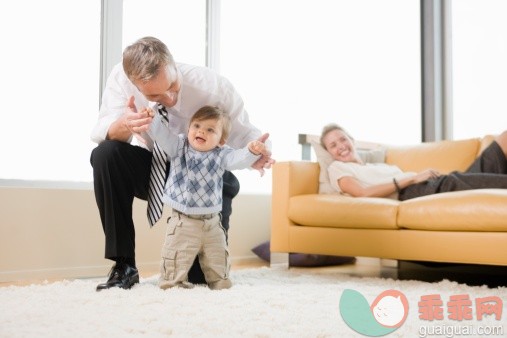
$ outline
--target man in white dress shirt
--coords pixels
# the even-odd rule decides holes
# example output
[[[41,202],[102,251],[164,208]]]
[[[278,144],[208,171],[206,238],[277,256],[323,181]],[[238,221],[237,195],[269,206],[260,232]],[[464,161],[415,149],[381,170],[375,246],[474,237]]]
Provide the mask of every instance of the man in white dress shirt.
[[[91,139],[99,145],[91,153],[91,163],[94,174],[94,189],[105,237],[105,258],[115,261],[107,281],[97,286],[97,291],[114,287],[128,289],[139,281],[135,258],[135,231],[132,215],[132,205],[134,197],[146,200],[148,195],[153,146],[153,142],[146,132],[153,118],[143,109],[156,103],[164,107],[169,126],[175,134],[186,133],[191,116],[201,107],[207,105],[217,106],[230,115],[232,126],[227,144],[234,148],[241,148],[254,139],[266,141],[260,130],[251,124],[242,99],[229,81],[208,68],[176,63],[165,44],[154,37],[144,37],[124,49],[122,63],[115,66],[107,81],[96,126],[92,130]],[[223,227],[228,231],[232,200],[239,191],[239,180],[227,170],[223,177],[223,208],[221,214]],[[196,260],[189,273],[189,283],[206,283],[199,265]],[[264,155],[251,167],[262,171],[271,167],[273,161],[269,155]]]

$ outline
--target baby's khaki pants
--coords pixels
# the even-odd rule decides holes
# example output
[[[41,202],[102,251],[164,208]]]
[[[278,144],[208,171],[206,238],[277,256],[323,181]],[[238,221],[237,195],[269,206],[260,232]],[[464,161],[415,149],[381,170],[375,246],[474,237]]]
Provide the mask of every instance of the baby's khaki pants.
[[[166,289],[176,286],[193,287],[188,281],[188,273],[197,255],[208,286],[212,289],[222,289],[229,288],[233,285],[229,279],[230,261],[225,232],[221,225],[219,213],[203,215],[187,215],[174,210],[168,222],[165,240],[162,250],[162,258],[160,270],[159,288]]]

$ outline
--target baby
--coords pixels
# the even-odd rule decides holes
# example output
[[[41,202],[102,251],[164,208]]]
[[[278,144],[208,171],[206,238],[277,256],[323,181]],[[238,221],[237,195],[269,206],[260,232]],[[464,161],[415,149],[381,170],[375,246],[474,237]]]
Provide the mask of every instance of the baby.
[[[188,281],[188,273],[197,255],[207,283],[211,289],[221,289],[230,288],[232,284],[229,278],[230,262],[226,239],[226,233],[221,223],[220,216],[222,205],[222,197],[223,175],[225,171],[248,168],[263,155],[271,154],[264,143],[256,140],[248,143],[247,148],[233,149],[225,144],[231,127],[230,116],[217,107],[204,106],[192,116],[187,134],[171,134],[164,121],[164,116],[157,114],[154,118],[148,134],[170,158],[170,168],[164,191],[163,202],[172,207],[172,214],[168,221],[167,231],[163,247],[159,285],[163,289],[176,286],[193,287]]]

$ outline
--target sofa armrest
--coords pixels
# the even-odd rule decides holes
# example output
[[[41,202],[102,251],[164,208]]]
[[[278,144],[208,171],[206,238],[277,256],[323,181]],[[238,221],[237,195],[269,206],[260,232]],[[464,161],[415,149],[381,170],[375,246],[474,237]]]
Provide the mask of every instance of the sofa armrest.
[[[319,187],[319,177],[320,169],[317,162],[303,161],[289,161],[285,162],[277,162],[273,165],[272,172],[272,205],[271,228],[271,252],[289,252],[289,243],[288,239],[289,233],[289,226],[292,224],[288,217],[288,212],[289,200],[292,196],[308,194],[317,194]]]
[[[306,161],[288,161],[286,162],[276,162],[273,167],[273,194],[279,194],[287,198],[297,195],[308,194],[314,194],[318,193],[320,168],[318,162]]]

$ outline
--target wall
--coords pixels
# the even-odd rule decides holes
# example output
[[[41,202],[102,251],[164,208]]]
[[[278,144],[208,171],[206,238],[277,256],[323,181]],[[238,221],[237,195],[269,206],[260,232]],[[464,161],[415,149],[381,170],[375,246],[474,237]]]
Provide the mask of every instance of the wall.
[[[90,188],[10,187],[0,187],[0,210],[1,214],[0,233],[0,282],[30,279],[74,278],[82,277],[105,276],[112,265],[111,261],[104,259],[104,237],[93,193]],[[254,258],[250,249],[256,245],[269,239],[269,230],[271,207],[271,195],[244,195],[240,194],[234,199],[229,236],[230,250],[233,263]],[[136,260],[141,273],[145,270],[156,271],[158,267],[161,247],[165,230],[164,220],[171,210],[167,207],[161,221],[154,227],[150,229],[146,217],[146,202],[135,199],[134,204],[134,221],[136,225]]]

